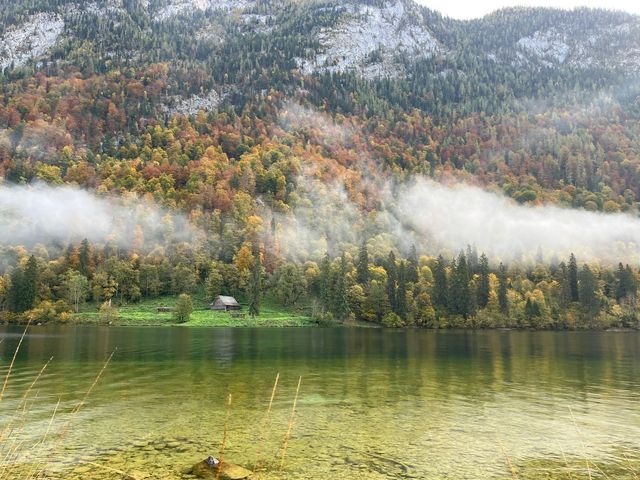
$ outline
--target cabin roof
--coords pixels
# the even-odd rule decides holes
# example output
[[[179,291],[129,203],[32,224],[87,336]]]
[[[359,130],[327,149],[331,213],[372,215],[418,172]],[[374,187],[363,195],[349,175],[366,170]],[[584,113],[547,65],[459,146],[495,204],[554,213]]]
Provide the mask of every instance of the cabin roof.
[[[223,296],[221,295],[217,297],[213,303],[215,304],[229,306],[235,306],[239,305],[239,304],[234,297],[230,296]]]

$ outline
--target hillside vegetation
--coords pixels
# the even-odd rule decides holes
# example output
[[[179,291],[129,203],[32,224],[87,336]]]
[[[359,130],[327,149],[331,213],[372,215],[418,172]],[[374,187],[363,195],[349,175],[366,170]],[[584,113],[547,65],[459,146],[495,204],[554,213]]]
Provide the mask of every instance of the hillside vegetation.
[[[259,313],[265,292],[286,309],[310,303],[310,316],[322,323],[354,319],[390,325],[565,328],[637,327],[637,259],[625,256],[609,262],[529,250],[509,258],[482,255],[472,244],[462,252],[448,250],[423,238],[405,238],[386,228],[388,192],[423,176],[442,183],[461,181],[506,195],[521,205],[549,204],[604,213],[624,212],[636,217],[640,195],[640,49],[640,20],[631,14],[594,10],[507,9],[468,23],[449,19],[407,0],[317,1],[236,1],[215,2],[115,0],[77,3],[58,0],[0,1],[0,175],[4,183],[78,187],[106,201],[162,208],[156,236],[139,227],[127,228],[135,238],[125,246],[115,234],[96,239],[90,234],[46,241],[12,242],[9,234],[0,248],[0,302],[3,318],[47,321],[66,317],[87,299],[108,318],[110,308],[205,289],[208,299],[222,293],[246,297],[248,309]],[[335,205],[347,205],[347,225],[336,222]],[[185,218],[196,233],[176,240],[183,227],[176,218]]]

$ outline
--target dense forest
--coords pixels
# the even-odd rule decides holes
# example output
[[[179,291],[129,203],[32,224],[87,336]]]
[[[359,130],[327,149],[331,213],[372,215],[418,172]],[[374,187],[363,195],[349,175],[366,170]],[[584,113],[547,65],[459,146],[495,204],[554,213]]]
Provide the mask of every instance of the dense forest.
[[[473,22],[458,22],[417,6],[417,19],[438,42],[438,53],[431,56],[400,54],[390,60],[383,48],[370,52],[365,62],[393,65],[397,74],[369,78],[357,69],[302,71],[299,60],[322,48],[320,34],[354,13],[338,2],[251,2],[242,12],[192,9],[180,15],[162,16],[172,2],[149,1],[160,22],[138,1],[109,2],[109,9],[82,8],[68,1],[35,1],[0,2],[3,39],[12,38],[15,27],[38,18],[65,24],[60,37],[48,52],[28,61],[6,64],[0,77],[0,177],[8,185],[76,186],[102,198],[135,201],[186,217],[200,235],[188,241],[146,237],[142,228],[127,247],[111,237],[96,241],[81,238],[18,244],[6,240],[0,247],[0,313],[5,320],[68,321],[79,307],[89,301],[109,319],[120,305],[149,298],[205,291],[207,296],[234,294],[258,314],[262,297],[267,294],[289,309],[304,311],[321,324],[357,320],[393,326],[581,328],[638,327],[638,264],[621,257],[614,264],[572,257],[556,259],[546,253],[522,252],[521,258],[489,258],[472,245],[460,253],[400,244],[379,228],[384,208],[379,182],[399,184],[424,176],[439,182],[462,181],[504,194],[523,205],[551,204],[590,211],[636,215],[640,198],[640,89],[633,66],[597,63],[616,54],[597,43],[591,67],[576,63],[557,65],[538,59],[512,63],[518,37],[569,24],[575,43],[608,25],[632,25],[601,44],[619,45],[639,39],[638,18],[621,13],[581,10],[571,12],[537,9],[505,10]],[[337,185],[355,210],[352,236],[333,238],[331,214],[319,199]],[[291,218],[316,226],[313,248],[295,249],[285,243]],[[365,1],[354,4],[376,7],[394,2]],[[494,51],[495,61],[482,54]],[[164,228],[173,229],[169,215]]]

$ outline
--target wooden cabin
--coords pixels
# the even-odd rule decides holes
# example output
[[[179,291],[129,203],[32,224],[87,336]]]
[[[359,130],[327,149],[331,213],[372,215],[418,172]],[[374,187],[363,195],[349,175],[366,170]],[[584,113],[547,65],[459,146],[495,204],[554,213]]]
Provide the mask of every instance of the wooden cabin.
[[[210,305],[211,310],[220,311],[228,311],[241,310],[241,305],[237,302],[235,298],[230,296],[224,296],[220,295]]]

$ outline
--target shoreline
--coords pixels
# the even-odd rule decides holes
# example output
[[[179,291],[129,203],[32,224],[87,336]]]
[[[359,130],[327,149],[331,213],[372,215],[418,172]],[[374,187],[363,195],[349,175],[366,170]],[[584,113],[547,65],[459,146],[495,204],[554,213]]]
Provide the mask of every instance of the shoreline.
[[[353,323],[336,322],[322,325],[307,318],[293,317],[288,320],[275,320],[268,318],[245,319],[245,321],[224,323],[213,321],[214,322],[191,321],[183,323],[177,323],[170,321],[151,321],[131,319],[123,319],[116,321],[106,322],[75,318],[69,320],[31,323],[31,327],[62,326],[128,327],[169,328],[206,328],[211,329],[242,328],[246,329],[259,328],[280,329],[303,328],[333,328],[356,329],[377,329],[393,331],[422,330],[430,331],[473,332],[493,331],[504,332],[603,332],[614,333],[627,333],[640,332],[640,328],[626,327],[584,327],[572,329],[537,328],[512,326],[513,327],[462,327],[442,328],[411,325],[399,327],[385,327],[384,325],[365,322],[361,321]],[[27,326],[29,320],[10,320],[4,319],[0,322],[0,326]]]

